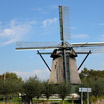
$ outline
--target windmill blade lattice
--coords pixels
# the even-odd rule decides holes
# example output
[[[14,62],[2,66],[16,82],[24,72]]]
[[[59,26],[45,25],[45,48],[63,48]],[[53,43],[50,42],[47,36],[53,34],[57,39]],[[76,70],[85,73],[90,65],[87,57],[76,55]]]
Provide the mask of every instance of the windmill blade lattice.
[[[64,42],[69,39],[70,33],[70,29],[69,16],[69,7],[65,6],[59,6],[59,13],[60,27],[60,39]]]
[[[69,18],[69,7],[67,6],[63,6],[63,26],[64,32],[65,42],[67,39],[68,41],[70,37],[71,39],[70,32],[70,25],[69,21],[70,23]]]
[[[16,45],[16,50],[24,50],[22,49],[27,50],[28,50],[37,49],[35,50],[40,49],[50,49],[59,48],[61,46],[57,46],[58,42],[17,42]]]
[[[79,54],[83,52],[89,52],[90,49],[91,51],[91,53],[104,53],[104,43],[102,42],[98,42],[94,43],[73,43],[72,46],[76,53],[80,53]]]

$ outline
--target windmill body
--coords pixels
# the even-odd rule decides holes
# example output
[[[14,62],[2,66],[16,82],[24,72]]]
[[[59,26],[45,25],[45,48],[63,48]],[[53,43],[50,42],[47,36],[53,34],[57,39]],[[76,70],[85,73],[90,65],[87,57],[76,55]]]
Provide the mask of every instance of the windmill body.
[[[59,11],[60,29],[60,38],[61,42],[60,44],[56,44],[52,43],[53,44],[48,43],[44,43],[28,42],[17,42],[17,45],[16,50],[32,50],[49,49],[54,49],[54,50],[51,54],[51,59],[52,58],[53,58],[51,71],[50,74],[49,83],[54,82],[52,83],[58,84],[62,82],[70,83],[75,85],[76,84],[80,84],[81,82],[79,77],[78,70],[77,66],[76,61],[77,54],[88,54],[99,53],[104,52],[104,42],[99,42],[77,43],[72,43],[70,44],[66,41],[70,38],[69,23],[69,17],[68,12],[69,14],[68,7],[60,6],[59,7]],[[41,53],[37,52],[40,54],[50,54],[50,53]]]
[[[67,43],[69,48],[67,49],[66,50],[66,70],[64,69],[63,64],[64,59],[63,56],[63,52],[62,50],[64,49],[58,49],[54,50],[52,54],[51,55],[52,59],[53,58],[51,71],[49,81],[49,83],[54,82],[52,83],[58,84],[62,82],[64,82],[74,84],[79,84],[81,83],[78,72],[77,68],[76,59],[77,55],[73,49],[72,49],[68,43]]]
[[[69,14],[68,16],[69,11],[67,10],[69,10],[68,7],[65,7],[59,6],[59,11],[60,27],[60,38],[62,42],[57,46],[63,47],[56,50],[54,50],[51,56],[53,59],[51,71],[49,81],[49,83],[54,82],[52,83],[58,84],[62,82],[64,82],[74,84],[79,84],[81,83],[78,72],[77,67],[76,60],[75,58],[77,55],[69,43],[66,42],[66,40],[68,40],[70,34],[69,27],[69,16],[68,18]]]

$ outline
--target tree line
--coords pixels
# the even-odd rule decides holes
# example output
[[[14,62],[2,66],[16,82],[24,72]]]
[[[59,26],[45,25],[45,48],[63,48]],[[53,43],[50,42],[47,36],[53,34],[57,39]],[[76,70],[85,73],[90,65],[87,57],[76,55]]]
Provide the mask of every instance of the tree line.
[[[6,96],[5,97],[5,104],[7,104],[8,100],[8,96],[16,96],[20,93],[22,94],[21,97],[23,98],[22,101],[23,102],[26,104],[33,104],[33,99],[34,97],[38,99],[37,100],[39,99],[42,94],[44,94],[46,97],[48,102],[49,97],[53,94],[59,94],[59,97],[62,98],[63,102],[63,104],[64,104],[64,100],[66,96],[66,95],[70,94],[70,85],[68,84],[62,83],[59,85],[54,85],[53,83],[49,84],[48,81],[42,81],[37,78],[37,76],[33,77],[31,77],[25,81],[21,80],[23,79],[19,77],[14,73],[5,73],[5,75],[3,74],[4,75],[0,75],[0,95]]]
[[[81,71],[80,76],[81,80],[81,84],[80,87],[92,88],[92,92],[90,94],[91,98],[90,96],[90,102],[93,102],[99,100],[104,99],[104,70],[95,70],[91,69],[89,70],[86,68],[85,68]],[[86,95],[84,95],[84,99],[86,99]]]
[[[25,81],[23,81],[21,77],[19,77],[14,73],[6,73],[2,75],[0,75],[0,95],[6,96],[5,97],[5,103],[7,103],[8,99],[8,95],[12,97],[12,96],[16,96],[20,93],[22,94],[23,100],[21,101],[25,102],[25,100],[28,104],[32,104],[33,102],[33,100],[31,100],[35,97],[38,100],[43,93],[46,97],[48,102],[49,97],[53,94],[59,94],[59,97],[63,100],[63,104],[64,102],[65,96],[71,93],[71,85],[69,84],[62,83],[58,85],[54,85],[53,83],[49,84],[48,85],[48,81],[41,81],[37,76],[31,77]],[[95,101],[98,99],[104,98],[104,71],[94,70],[93,69],[89,70],[86,68],[84,68],[80,73],[81,83],[80,85],[76,87],[76,93],[77,93],[80,95],[79,91],[78,93],[78,89],[79,87],[83,87],[92,88],[92,92],[90,94],[90,102],[94,102]],[[85,93],[84,98],[86,101],[86,95]]]

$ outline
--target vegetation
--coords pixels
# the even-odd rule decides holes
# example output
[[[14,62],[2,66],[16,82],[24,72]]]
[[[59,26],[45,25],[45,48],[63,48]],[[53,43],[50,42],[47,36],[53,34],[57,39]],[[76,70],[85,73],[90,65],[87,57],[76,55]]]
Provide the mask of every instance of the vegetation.
[[[64,100],[67,95],[70,94],[71,88],[69,84],[61,83],[58,87],[58,93],[60,97],[63,101],[63,104],[64,104]]]
[[[30,104],[34,103],[33,102],[32,98],[36,97],[36,95],[38,99],[41,94],[41,86],[40,82],[36,76],[34,77],[30,77],[23,85],[23,91],[26,95],[26,99],[29,104],[30,101]]]
[[[0,100],[4,101],[5,99],[5,104],[9,103],[7,102],[9,101],[13,102],[16,98],[13,98],[13,96],[18,96],[19,93],[22,93],[21,98],[17,98],[17,103],[22,103],[33,104],[35,102],[40,102],[39,98],[43,95],[47,98],[47,102],[50,102],[49,99],[51,95],[55,94],[59,94],[59,96],[63,101],[61,101],[61,103],[66,104],[70,104],[70,102],[65,100],[65,102],[64,100],[67,95],[70,94],[71,87],[70,87],[71,85],[63,83],[58,84],[60,85],[48,84],[48,81],[43,81],[45,82],[40,81],[35,75],[35,77],[31,77],[27,80],[26,81],[22,81],[22,78],[18,77],[15,73],[6,73],[2,75],[0,75],[0,96],[1,96]],[[82,83],[79,87],[85,87],[92,88],[92,92],[90,94],[90,103],[92,102],[96,102],[96,101],[104,99],[104,71],[92,70],[94,69],[88,70],[87,68],[83,68],[85,69],[81,71],[80,76]],[[86,104],[86,95],[84,92],[84,103]],[[73,102],[75,104],[79,104],[74,102]],[[34,97],[35,99],[35,100],[33,99]],[[78,92],[78,89],[77,90]]]
[[[5,104],[7,104],[8,99],[8,95],[11,96],[18,94],[18,92],[22,91],[21,90],[21,86],[23,82],[21,78],[18,78],[16,74],[14,73],[5,73],[5,77],[4,79],[4,74],[0,76],[0,94],[6,97],[4,97],[5,99]]]
[[[90,69],[92,70],[88,70],[87,68],[83,68],[85,69],[81,71],[80,76],[82,82],[81,86],[84,87],[92,88],[92,92],[90,94],[91,98],[90,96],[90,102],[96,101],[97,100],[103,97],[101,96],[104,96],[104,71],[94,70]],[[86,96],[84,96],[85,98],[86,100]]]
[[[43,83],[43,95],[44,93],[47,99],[48,100],[51,95],[54,94],[54,85],[52,84],[48,84],[48,81],[44,82]]]

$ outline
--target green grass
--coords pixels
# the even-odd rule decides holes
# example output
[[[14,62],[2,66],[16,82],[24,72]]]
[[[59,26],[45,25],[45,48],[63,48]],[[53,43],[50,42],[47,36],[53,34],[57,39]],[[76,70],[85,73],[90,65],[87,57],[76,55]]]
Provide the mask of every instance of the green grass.
[[[49,102],[54,102],[56,104],[60,104],[57,102],[61,102],[59,103],[62,104],[62,100],[49,100]],[[72,102],[68,100],[66,100],[65,99],[64,104],[72,104]],[[34,100],[34,104],[36,102],[44,102],[44,103],[48,101],[45,100],[38,100],[40,101]],[[74,104],[81,104],[79,103],[75,101]]]
[[[7,104],[21,104],[19,102],[9,102]],[[64,101],[64,104],[73,104],[71,102],[68,101]],[[0,104],[5,104],[5,102],[0,102]],[[79,104],[79,103],[74,103],[74,104]],[[55,103],[55,104],[59,104],[59,103]],[[62,104],[62,101],[61,101],[61,104]],[[53,101],[52,101],[53,102]],[[21,103],[22,104],[22,103]]]
[[[7,104],[21,104],[23,103],[15,102],[7,102]],[[5,104],[5,102],[0,102],[0,104]]]
[[[7,101],[9,102],[6,104],[22,104],[21,99],[22,98],[17,98],[15,97],[13,98]],[[62,100],[49,100],[49,102],[55,102],[52,104],[60,104],[57,102],[61,102],[59,103],[62,104]],[[45,104],[46,101],[47,103],[47,100],[39,100],[39,101],[35,99],[33,100],[34,104],[36,104],[36,102],[45,102],[43,103]],[[65,100],[64,103],[65,104],[71,104],[73,103],[69,100]],[[0,101],[0,104],[5,104],[4,100],[2,101]],[[76,100],[74,104],[79,104],[81,103],[78,103],[78,100],[77,103],[76,102]]]

